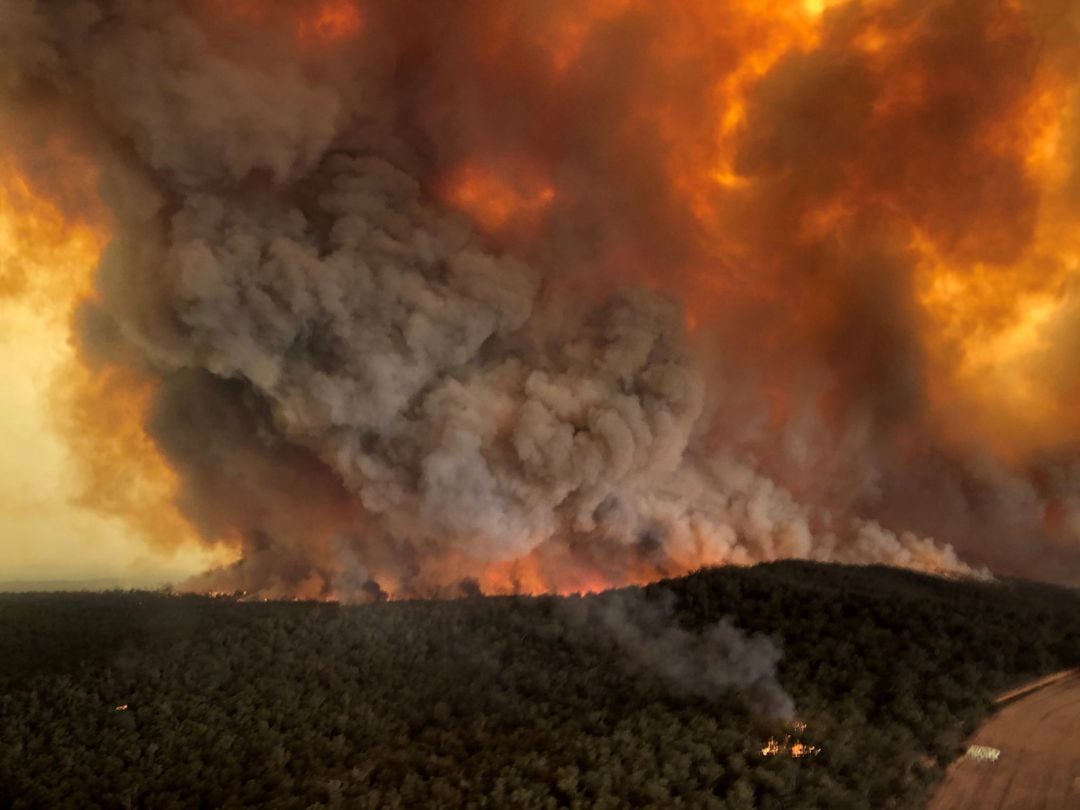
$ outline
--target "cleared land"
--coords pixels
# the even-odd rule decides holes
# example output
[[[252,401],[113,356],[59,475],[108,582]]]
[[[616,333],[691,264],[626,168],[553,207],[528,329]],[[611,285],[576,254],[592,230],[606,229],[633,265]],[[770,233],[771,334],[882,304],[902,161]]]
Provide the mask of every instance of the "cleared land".
[[[997,761],[987,761],[965,756],[954,762],[929,805],[930,810],[1030,810],[1080,807],[1080,697],[1080,673],[1073,672],[1007,705],[975,733],[967,744],[1000,749]]]

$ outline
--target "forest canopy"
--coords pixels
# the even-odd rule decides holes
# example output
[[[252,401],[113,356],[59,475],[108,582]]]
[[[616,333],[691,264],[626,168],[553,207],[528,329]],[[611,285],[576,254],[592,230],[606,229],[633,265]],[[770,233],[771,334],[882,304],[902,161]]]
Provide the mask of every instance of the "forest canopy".
[[[993,694],[1027,678],[1080,663],[1080,605],[1074,591],[1021,582],[958,581],[893,569],[783,562],[747,568],[712,569],[640,588],[583,597],[482,597],[351,606],[138,592],[0,595],[0,799],[16,807],[553,807],[881,808],[918,806],[968,734],[991,709]],[[614,605],[648,605],[655,633],[621,630],[608,619]],[[756,656],[756,663],[733,674],[737,663]],[[793,700],[793,713],[785,717],[784,695]]]

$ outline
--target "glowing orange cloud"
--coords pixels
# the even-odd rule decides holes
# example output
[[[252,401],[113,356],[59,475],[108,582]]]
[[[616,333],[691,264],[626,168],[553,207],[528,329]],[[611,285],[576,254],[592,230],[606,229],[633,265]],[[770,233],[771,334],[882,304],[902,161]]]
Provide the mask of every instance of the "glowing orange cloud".
[[[306,49],[326,48],[355,38],[363,29],[363,19],[357,4],[351,0],[322,0],[312,3],[297,3],[284,7],[261,0],[234,0],[223,9],[215,5],[208,5],[207,13],[211,15],[223,15],[246,26],[269,28],[276,24],[286,25],[290,34],[300,46]]]
[[[549,185],[526,176],[518,175],[512,179],[501,176],[487,166],[470,162],[462,166],[451,174],[446,183],[446,198],[451,205],[464,213],[477,223],[482,230],[492,232],[511,226],[526,226],[534,223],[555,200],[555,189]]]
[[[325,0],[316,6],[314,12],[300,19],[297,26],[297,36],[301,43],[308,45],[331,45],[354,37],[362,30],[362,19],[359,11],[355,4],[349,0]]]

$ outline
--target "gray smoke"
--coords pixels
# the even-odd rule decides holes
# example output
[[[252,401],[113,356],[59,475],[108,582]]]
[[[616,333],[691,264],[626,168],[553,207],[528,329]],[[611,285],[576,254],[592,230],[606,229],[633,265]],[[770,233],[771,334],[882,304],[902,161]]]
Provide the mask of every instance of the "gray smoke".
[[[674,693],[711,700],[736,692],[754,712],[788,721],[795,716],[794,702],[777,681],[776,667],[783,653],[765,636],[745,634],[725,618],[695,633],[680,626],[675,612],[674,597],[669,591],[662,591],[653,599],[640,589],[623,589],[586,600],[569,600],[562,605],[572,621],[580,625],[589,623],[616,645],[631,671],[644,676],[655,677]]]
[[[79,313],[81,341],[88,361],[128,366],[158,384],[147,430],[181,477],[180,507],[205,540],[239,545],[243,560],[194,584],[276,596],[367,598],[372,593],[439,593],[494,567],[534,556],[546,588],[578,588],[595,573],[605,582],[791,556],[971,573],[949,546],[929,539],[935,528],[897,532],[860,514],[857,504],[879,501],[883,469],[871,417],[840,437],[812,420],[775,437],[747,414],[749,383],[738,378],[739,362],[720,371],[687,343],[681,304],[667,293],[591,271],[600,249],[651,222],[656,253],[634,252],[641,261],[676,262],[683,228],[651,214],[663,196],[641,178],[641,210],[628,214],[635,196],[601,206],[613,223],[584,234],[567,208],[536,243],[484,235],[440,202],[436,181],[494,114],[434,97],[469,39],[467,18],[456,28],[436,12],[423,28],[424,46],[411,47],[391,9],[373,3],[366,45],[312,56],[271,25],[259,38],[243,25],[215,27],[199,4],[148,0],[0,0],[0,100],[28,121],[73,121],[80,147],[92,151],[102,171],[102,193],[113,214],[113,238],[99,269],[96,298]],[[729,685],[750,688],[776,663],[770,647],[721,624],[697,641],[617,605],[606,618],[637,660],[698,693]],[[634,185],[596,158],[595,175],[618,193]],[[688,663],[701,654],[720,662],[697,681]],[[796,485],[804,469],[819,487]]]

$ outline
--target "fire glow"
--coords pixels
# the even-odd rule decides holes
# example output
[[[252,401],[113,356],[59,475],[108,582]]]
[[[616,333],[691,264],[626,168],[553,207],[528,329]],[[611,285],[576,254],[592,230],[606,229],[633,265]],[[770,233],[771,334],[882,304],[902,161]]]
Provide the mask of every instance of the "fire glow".
[[[228,2],[163,3],[148,12],[122,1],[105,26],[56,8],[18,16],[0,38],[5,153],[30,166],[61,120],[100,186],[99,268],[62,291],[80,362],[65,386],[71,450],[93,475],[88,500],[161,545],[191,535],[238,561],[190,583],[198,589],[267,597],[363,599],[435,594],[585,592],[721,565],[790,557],[893,564],[970,576],[983,570],[1080,581],[1080,376],[1074,359],[1080,343],[1080,19],[1039,1],[1002,3],[695,0],[675,8],[633,0],[548,4],[518,13],[485,2],[451,13],[409,1]],[[87,184],[84,170],[33,177],[34,195],[69,200]],[[25,191],[21,173],[4,168],[4,200]],[[6,220],[29,229],[38,215],[25,209]],[[129,492],[115,485],[117,469],[140,482]],[[45,247],[62,239],[55,228],[34,236]]]
[[[761,755],[767,757],[787,755],[795,759],[806,757],[816,756],[821,752],[821,748],[798,740],[794,735],[804,732],[807,727],[805,723],[798,721],[791,724],[790,732],[782,738],[770,737],[761,749]]]
[[[470,217],[485,231],[494,232],[510,225],[521,225],[534,222],[554,200],[555,192],[551,186],[541,182],[522,180],[505,180],[491,170],[474,163],[467,163],[453,173],[447,184],[448,190],[446,194],[450,204]]]
[[[316,5],[314,13],[301,19],[298,24],[298,37],[302,43],[314,45],[329,45],[355,37],[362,29],[362,20],[358,8],[349,0],[325,0]]]

